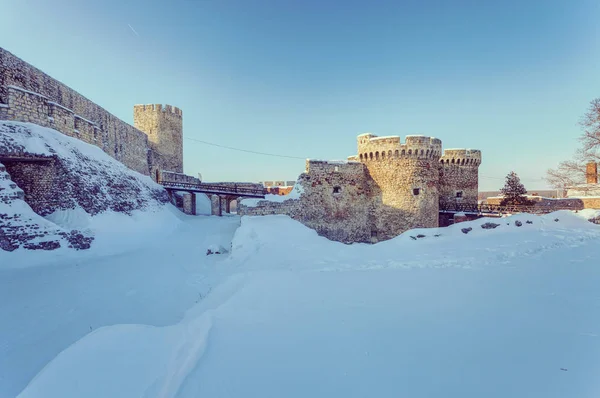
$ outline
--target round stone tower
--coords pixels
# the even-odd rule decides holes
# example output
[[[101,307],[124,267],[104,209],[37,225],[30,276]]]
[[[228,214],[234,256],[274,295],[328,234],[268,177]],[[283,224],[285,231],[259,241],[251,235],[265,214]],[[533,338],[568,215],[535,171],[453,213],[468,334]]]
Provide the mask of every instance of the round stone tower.
[[[157,170],[164,170],[183,173],[183,139],[182,111],[178,108],[170,105],[154,104],[147,105],[134,105],[134,126],[148,135],[149,142],[151,151],[148,155],[151,176],[155,176]]]
[[[478,169],[482,159],[480,150],[468,149],[445,149],[440,160],[440,207],[449,209],[475,207],[478,202]]]
[[[433,137],[417,135],[406,136],[405,142],[401,143],[399,136],[378,137],[372,134],[364,134],[357,137],[358,145],[358,160],[364,164],[372,178],[381,190],[381,205],[375,207],[374,211],[381,214],[375,214],[373,218],[376,224],[374,233],[378,240],[388,239],[408,229],[422,227],[438,227],[439,199],[439,162],[442,150],[442,140]]]

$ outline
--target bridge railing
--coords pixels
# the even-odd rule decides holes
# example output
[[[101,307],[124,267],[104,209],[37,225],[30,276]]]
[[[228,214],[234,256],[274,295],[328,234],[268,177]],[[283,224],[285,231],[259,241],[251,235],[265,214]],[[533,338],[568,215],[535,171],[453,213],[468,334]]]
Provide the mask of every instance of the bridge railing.
[[[239,187],[234,184],[232,185],[213,184],[201,183],[197,184],[191,183],[186,183],[170,181],[160,181],[160,184],[167,188],[186,190],[193,190],[211,193],[220,193],[233,195],[238,194],[241,196],[245,196],[249,195],[254,196],[264,196],[264,192],[263,188],[259,188]]]

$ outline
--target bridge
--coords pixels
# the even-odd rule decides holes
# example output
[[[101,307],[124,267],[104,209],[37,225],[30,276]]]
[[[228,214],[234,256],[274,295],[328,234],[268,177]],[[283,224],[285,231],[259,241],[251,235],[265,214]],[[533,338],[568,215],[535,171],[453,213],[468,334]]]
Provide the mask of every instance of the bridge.
[[[200,183],[196,184],[190,183],[184,183],[168,181],[160,181],[159,183],[167,190],[194,192],[208,194],[226,195],[238,197],[253,198],[265,198],[263,186],[259,188],[254,188],[242,186],[237,186],[237,183]]]
[[[230,213],[231,209],[231,203],[241,198],[265,198],[263,184],[229,182],[217,183],[204,183],[198,178],[179,173],[164,171],[157,172],[157,182],[167,190],[171,201],[176,201],[173,194],[175,192],[185,192],[182,205],[184,212],[188,214],[196,214],[196,193],[202,193],[207,195],[211,201],[211,214],[221,216],[223,212]]]

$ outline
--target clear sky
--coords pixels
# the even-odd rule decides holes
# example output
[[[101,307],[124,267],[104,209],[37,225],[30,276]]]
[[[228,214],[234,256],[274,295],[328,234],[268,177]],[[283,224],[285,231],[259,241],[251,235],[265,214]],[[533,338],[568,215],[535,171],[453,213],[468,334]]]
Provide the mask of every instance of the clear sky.
[[[304,160],[256,155],[217,148],[190,140],[197,139],[227,146],[304,158],[343,159],[356,153],[356,135],[367,131],[379,135],[425,134],[439,137],[446,148],[470,147],[483,150],[483,161],[480,171],[480,190],[498,190],[509,170],[516,170],[529,190],[545,188],[544,171],[572,155],[580,129],[577,123],[592,99],[600,95],[600,0],[355,1],[279,0],[101,0],[0,0],[0,45],[73,88],[131,124],[134,103],[160,103],[178,106],[184,111],[184,169],[187,174],[202,173],[206,181],[233,180],[240,181],[291,180],[304,170]]]

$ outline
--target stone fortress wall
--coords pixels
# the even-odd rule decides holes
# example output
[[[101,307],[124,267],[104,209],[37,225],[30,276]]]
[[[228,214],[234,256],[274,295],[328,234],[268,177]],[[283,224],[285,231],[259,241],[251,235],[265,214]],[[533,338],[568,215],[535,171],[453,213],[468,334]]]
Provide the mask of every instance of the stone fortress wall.
[[[481,162],[481,151],[468,149],[445,149],[443,155],[440,160],[441,169],[440,174],[440,205],[444,207],[456,203],[475,205],[478,203],[478,169]]]
[[[478,169],[481,159],[481,151],[465,149],[442,151],[442,140],[433,137],[412,135],[406,137],[403,144],[398,136],[380,137],[370,133],[357,136],[358,155],[348,157],[348,161],[323,161],[307,160],[305,173],[301,174],[296,184],[300,186],[302,193],[298,199],[289,199],[282,202],[259,201],[257,205],[241,202],[237,213],[244,215],[286,214],[312,228],[325,237],[346,243],[359,242],[375,242],[390,239],[409,229],[423,227],[437,227],[439,223],[439,207],[441,202],[468,203],[477,203]]]
[[[134,110],[135,127],[121,120],[90,100],[4,49],[0,47],[0,120],[9,120],[34,123],[42,126],[51,128],[99,147],[112,157],[134,170],[149,176],[152,169],[162,169],[181,172],[183,167],[182,140],[182,112],[177,108],[162,105],[136,106]]]
[[[179,173],[183,172],[182,111],[178,108],[170,105],[153,104],[149,105],[134,105],[134,126],[147,134],[150,147],[150,157],[149,162],[155,169],[160,166],[160,170],[167,170]]]

